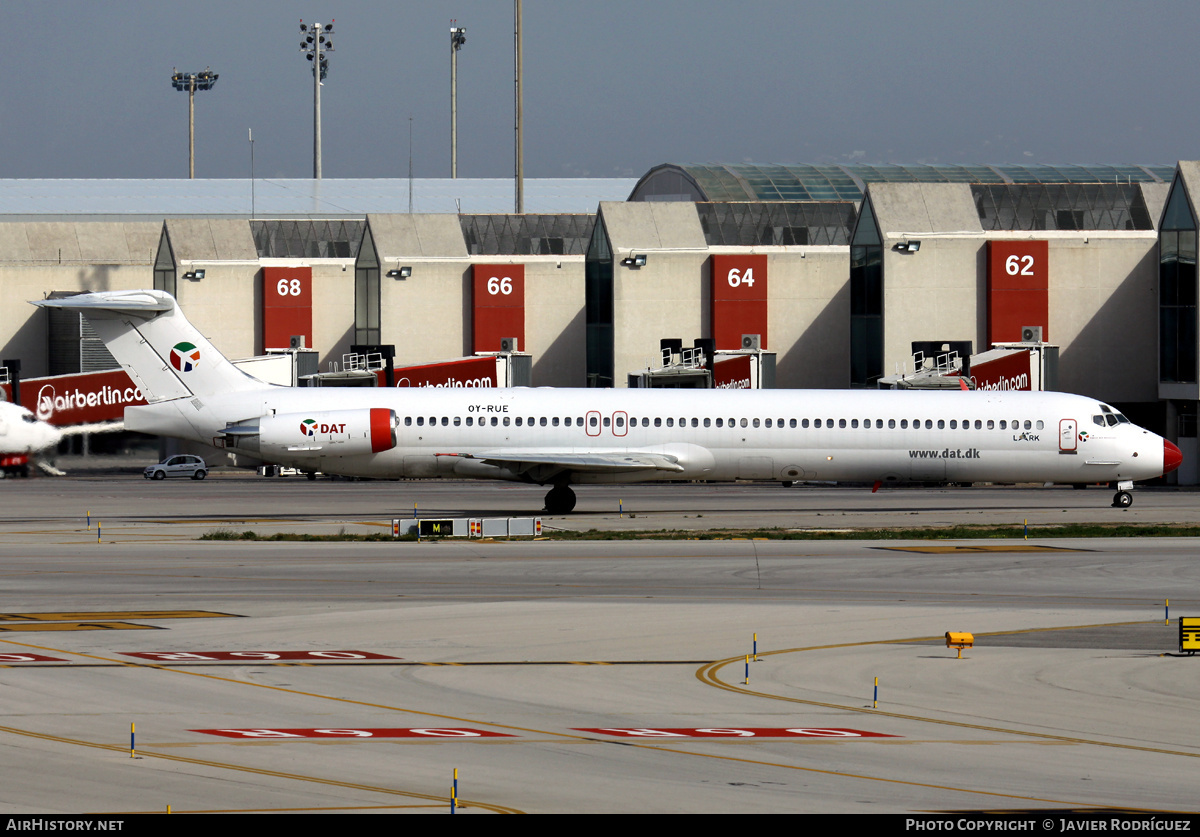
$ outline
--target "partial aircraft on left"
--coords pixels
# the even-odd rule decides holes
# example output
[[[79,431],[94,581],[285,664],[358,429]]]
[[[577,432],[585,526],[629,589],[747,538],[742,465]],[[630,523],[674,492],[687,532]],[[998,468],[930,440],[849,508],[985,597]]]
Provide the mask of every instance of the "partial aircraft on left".
[[[0,400],[0,457],[23,457],[30,456],[57,445],[64,434],[59,429],[45,422],[40,421],[26,408]]]

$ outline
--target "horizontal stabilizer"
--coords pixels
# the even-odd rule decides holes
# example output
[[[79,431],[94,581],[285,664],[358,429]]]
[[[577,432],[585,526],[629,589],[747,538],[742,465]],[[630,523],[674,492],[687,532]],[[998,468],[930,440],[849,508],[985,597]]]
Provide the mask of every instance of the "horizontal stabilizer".
[[[62,298],[39,300],[30,303],[38,307],[77,311],[91,318],[131,316],[149,319],[174,309],[174,301],[165,294],[161,297],[146,291],[118,291],[114,292],[88,293]]]

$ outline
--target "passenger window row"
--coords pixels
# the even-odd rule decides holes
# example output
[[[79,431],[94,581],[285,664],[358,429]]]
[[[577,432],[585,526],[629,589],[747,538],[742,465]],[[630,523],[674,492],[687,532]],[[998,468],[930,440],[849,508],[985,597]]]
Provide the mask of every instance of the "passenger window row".
[[[831,419],[812,419],[708,418],[640,417],[640,427],[704,427],[731,428],[740,427],[840,429],[884,429],[884,419]],[[583,427],[586,419],[569,417],[525,417],[493,416],[441,417],[405,416],[405,426],[461,426],[509,426],[574,426]],[[979,420],[887,419],[886,429],[933,429],[1018,430],[1045,429],[1043,420]],[[626,418],[622,413],[614,417],[606,416],[601,421],[604,427],[626,428]],[[587,427],[592,428],[600,427],[601,419],[595,414],[587,416]],[[1109,426],[1122,421],[1128,424],[1128,419],[1121,415],[1107,414]],[[1097,415],[1092,419],[1098,426],[1105,426],[1105,415]],[[629,427],[639,427],[639,417],[627,419]]]

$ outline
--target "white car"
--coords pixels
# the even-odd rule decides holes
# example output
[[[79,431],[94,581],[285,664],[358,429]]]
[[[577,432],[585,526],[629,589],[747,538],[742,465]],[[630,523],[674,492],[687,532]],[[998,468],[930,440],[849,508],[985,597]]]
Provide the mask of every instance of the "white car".
[[[208,470],[206,463],[202,458],[192,455],[175,455],[157,464],[149,466],[144,470],[143,475],[145,479],[161,480],[170,477],[189,477],[195,480],[202,480],[206,477]]]

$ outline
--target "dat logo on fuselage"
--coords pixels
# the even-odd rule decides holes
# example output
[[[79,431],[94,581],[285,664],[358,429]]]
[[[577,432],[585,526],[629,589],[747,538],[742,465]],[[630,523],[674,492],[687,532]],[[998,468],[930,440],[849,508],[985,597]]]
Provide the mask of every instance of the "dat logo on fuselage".
[[[318,432],[322,434],[338,434],[345,433],[346,423],[319,423],[312,419],[304,419],[300,425],[300,432],[304,435],[310,437],[314,436]]]

